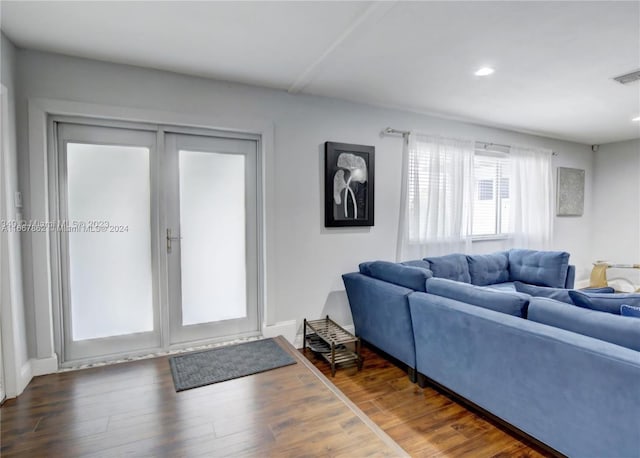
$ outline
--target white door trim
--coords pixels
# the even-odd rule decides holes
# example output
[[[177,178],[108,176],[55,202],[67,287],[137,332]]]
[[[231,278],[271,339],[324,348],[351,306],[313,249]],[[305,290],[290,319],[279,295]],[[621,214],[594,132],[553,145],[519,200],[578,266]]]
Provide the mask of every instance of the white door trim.
[[[10,367],[5,368],[8,356],[11,363],[14,350],[13,342],[8,336],[3,340],[4,335],[12,335],[12,330],[8,328],[12,314],[10,296],[8,291],[10,279],[7,260],[8,256],[8,233],[0,230],[0,386],[0,403],[6,398],[7,388],[7,379],[14,378],[14,369]],[[0,222],[8,222],[8,213],[5,209],[8,201],[7,196],[9,188],[7,184],[7,165],[5,158],[8,141],[7,119],[8,115],[8,91],[4,85],[0,85],[0,205]]]

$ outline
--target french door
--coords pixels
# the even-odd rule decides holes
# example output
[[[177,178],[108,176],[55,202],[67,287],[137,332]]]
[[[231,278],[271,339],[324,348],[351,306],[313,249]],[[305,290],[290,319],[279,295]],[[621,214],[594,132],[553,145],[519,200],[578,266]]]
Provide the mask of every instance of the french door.
[[[143,126],[139,128],[106,127],[72,122],[58,122],[56,126],[58,154],[59,278],[61,282],[60,331],[60,352],[64,363],[112,359],[128,355],[255,333],[258,329],[258,181],[257,164],[258,138],[229,138],[223,133],[210,132],[194,134],[172,132],[170,128]]]
[[[257,316],[257,239],[257,142],[251,140],[177,134],[166,134],[166,169],[169,173],[166,200],[168,205],[166,237],[168,257],[170,314],[169,318],[171,341],[175,343],[206,339],[222,335],[241,335],[256,330]]]
[[[61,245],[62,307],[62,327],[65,361],[91,359],[100,356],[122,354],[160,346],[159,272],[155,267],[158,254],[157,246],[158,206],[152,197],[153,171],[158,160],[156,137],[154,132],[67,124],[58,124],[60,186],[59,196]]]

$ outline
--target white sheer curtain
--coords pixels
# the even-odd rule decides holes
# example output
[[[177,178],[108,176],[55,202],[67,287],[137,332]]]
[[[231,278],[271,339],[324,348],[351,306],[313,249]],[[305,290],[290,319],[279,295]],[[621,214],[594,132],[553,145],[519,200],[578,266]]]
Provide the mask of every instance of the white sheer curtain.
[[[397,256],[399,261],[457,252],[466,252],[470,250],[471,234],[471,217],[473,197],[473,172],[474,142],[470,140],[461,140],[411,133],[403,151],[403,178]]]
[[[551,242],[553,227],[553,214],[552,151],[547,149],[513,146],[510,149],[511,182],[510,187],[511,212],[509,222],[510,245],[517,248],[548,249]]]

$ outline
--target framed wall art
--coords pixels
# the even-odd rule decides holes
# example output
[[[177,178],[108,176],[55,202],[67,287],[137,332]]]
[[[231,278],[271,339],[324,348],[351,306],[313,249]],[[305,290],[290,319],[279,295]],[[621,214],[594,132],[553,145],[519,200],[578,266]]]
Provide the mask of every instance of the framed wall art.
[[[584,211],[585,175],[585,170],[572,168],[558,167],[557,172],[557,203],[556,216],[582,216]]]
[[[370,146],[329,142],[325,142],[325,227],[374,226],[374,162],[375,148]]]

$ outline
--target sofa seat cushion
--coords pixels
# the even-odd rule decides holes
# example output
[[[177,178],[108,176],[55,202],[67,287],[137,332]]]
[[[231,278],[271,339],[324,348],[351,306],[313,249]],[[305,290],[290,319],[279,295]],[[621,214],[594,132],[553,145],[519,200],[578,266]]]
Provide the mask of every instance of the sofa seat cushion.
[[[569,253],[556,251],[541,251],[518,249],[513,249],[508,252],[509,260],[509,279],[512,281],[519,281],[536,285],[560,288],[564,287],[566,282],[569,263]]]
[[[430,263],[425,260],[419,259],[421,260],[413,260],[401,262],[400,264],[408,266],[417,267],[424,268],[422,269],[430,270]]]
[[[500,283],[489,285],[482,287],[482,288],[490,290],[508,292],[516,292],[514,282],[503,282],[505,283]]]
[[[471,283],[478,286],[483,286],[502,283],[509,281],[509,262],[507,252],[498,252],[496,253],[481,255],[467,255],[467,260]]]
[[[517,281],[514,283],[516,291],[527,294],[533,297],[545,297],[573,305],[574,303],[568,293],[573,290],[561,288],[541,287],[543,286],[531,285]],[[606,287],[602,288],[592,288],[588,290],[583,290],[583,292],[588,294],[593,293],[605,293],[609,294],[614,293],[614,289],[610,287]]]
[[[569,292],[570,297],[575,305],[589,309],[619,315],[621,305],[640,306],[640,293],[617,293],[613,294],[593,293],[588,293],[573,290]]]
[[[640,352],[640,320],[583,308],[546,298],[533,298],[528,308],[528,320],[537,322],[612,343],[635,350]]]
[[[444,256],[425,258],[425,261],[429,262],[430,267],[434,277],[443,278],[471,284],[471,280],[467,258],[464,254],[451,254]]]
[[[417,291],[426,291],[425,281],[432,276],[431,271],[423,268],[410,266],[383,261],[375,261],[370,264],[368,270],[371,277],[411,289]]]
[[[433,295],[444,297],[477,306],[496,311],[519,317],[526,317],[529,296],[522,293],[498,291],[461,282],[435,277],[427,280],[427,292]]]

